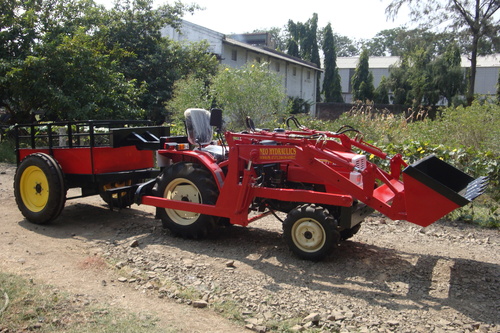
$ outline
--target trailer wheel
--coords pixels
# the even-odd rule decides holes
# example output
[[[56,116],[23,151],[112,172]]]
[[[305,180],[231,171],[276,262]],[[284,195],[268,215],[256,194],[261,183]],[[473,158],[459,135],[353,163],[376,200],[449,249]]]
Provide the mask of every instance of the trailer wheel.
[[[337,230],[337,221],[329,214],[327,210],[320,206],[306,204],[291,210],[287,217],[283,223],[284,234],[284,238],[290,249],[299,257],[303,259],[316,261],[324,258],[332,252],[339,242],[340,238],[340,234]]]
[[[47,223],[59,216],[64,206],[66,199],[66,189],[63,174],[60,166],[54,158],[44,153],[35,153],[26,157],[17,168],[14,180],[14,191],[17,205],[25,218],[32,223],[41,224]]]
[[[169,199],[186,201],[207,204],[215,204],[218,197],[218,189],[211,173],[202,166],[195,163],[180,162],[175,164],[163,172],[158,178],[153,191],[153,195]],[[157,217],[161,219],[164,228],[168,228],[174,233],[187,238],[204,238],[215,225],[215,217],[208,215],[172,209],[157,208]]]

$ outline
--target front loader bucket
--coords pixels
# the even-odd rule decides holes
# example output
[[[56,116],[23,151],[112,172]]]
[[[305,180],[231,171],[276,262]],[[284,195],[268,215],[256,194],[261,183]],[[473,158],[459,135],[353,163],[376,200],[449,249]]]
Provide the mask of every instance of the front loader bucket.
[[[409,221],[424,227],[429,225],[454,210],[467,204],[483,193],[487,184],[487,177],[480,177],[475,179],[436,157],[435,155],[431,155],[422,159],[407,167],[403,171],[403,178],[407,219]]]

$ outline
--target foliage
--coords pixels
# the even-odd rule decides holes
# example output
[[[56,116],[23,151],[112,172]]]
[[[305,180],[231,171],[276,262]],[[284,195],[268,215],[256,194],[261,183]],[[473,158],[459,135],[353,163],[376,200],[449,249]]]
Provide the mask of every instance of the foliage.
[[[500,9],[500,2],[497,0],[479,0],[475,1],[463,0],[454,0],[440,1],[426,0],[422,1],[402,0],[393,0],[386,9],[386,13],[391,17],[395,17],[404,4],[408,5],[411,18],[422,23],[427,26],[437,27],[444,22],[455,34],[466,36],[467,43],[471,61],[471,71],[469,78],[467,96],[470,105],[474,97],[474,91],[476,72],[476,67],[478,51],[480,42],[487,37],[497,41],[500,29],[500,20],[493,15]]]
[[[380,104],[389,104],[389,90],[388,81],[386,77],[382,76],[381,80],[378,86],[375,90],[374,95],[374,102]]]
[[[359,100],[363,101],[368,100],[373,100],[374,93],[373,78],[373,74],[369,70],[369,57],[368,52],[365,48],[361,53],[358,64],[355,70],[354,74],[352,78],[352,84],[353,100]]]
[[[178,125],[185,109],[195,107],[210,109],[213,105],[222,108],[227,119],[227,127],[234,129],[241,129],[245,127],[245,121],[247,116],[251,117],[255,124],[261,124],[271,115],[279,117],[285,113],[286,105],[286,95],[280,77],[275,73],[268,70],[268,64],[254,62],[237,69],[221,66],[217,74],[207,81],[191,76],[176,82],[173,94],[173,99],[166,104],[168,109],[172,112],[174,123]]]
[[[9,109],[15,116],[14,120],[19,122],[29,120],[34,111],[42,112],[46,119],[55,120],[64,119],[68,120],[109,118],[114,119],[141,118],[141,108],[136,104],[143,87],[135,87],[133,81],[127,81],[121,73],[117,71],[114,64],[104,50],[100,49],[83,31],[78,31],[71,37],[63,37],[58,45],[48,44],[39,47],[38,55],[29,56],[17,65],[10,68],[6,75],[7,86],[10,98],[5,102]]]
[[[323,93],[325,97],[325,102],[344,102],[342,96],[342,90],[340,76],[336,63],[337,56],[336,53],[336,47],[330,22],[324,30],[323,48],[324,56],[324,70]]]
[[[198,77],[206,77],[216,72],[217,62],[214,56],[208,53],[206,43],[183,44],[170,41],[162,37],[160,30],[166,25],[178,26],[181,15],[195,9],[197,5],[184,5],[178,2],[153,9],[151,0],[117,1],[110,11],[90,0],[51,0],[17,1],[13,0],[1,3],[0,66],[0,105],[12,115],[12,122],[24,123],[33,121],[36,115],[50,120],[148,118],[162,123],[166,115],[163,104],[170,99],[173,83],[178,79],[192,74]]]
[[[433,55],[438,55],[444,53],[448,45],[458,42],[458,38],[454,34],[446,32],[438,33],[425,29],[414,29],[408,30],[402,26],[397,28],[383,30],[376,34],[375,37],[365,42],[364,47],[368,49],[370,56],[403,56],[418,49],[429,49]]]
[[[450,44],[443,55],[438,56],[434,56],[432,49],[417,49],[404,55],[401,59],[399,65],[391,67],[388,82],[388,86],[393,92],[395,104],[411,105],[413,109],[418,109],[421,105],[434,106],[445,98],[450,106],[455,97],[463,93],[465,88],[464,77],[460,64],[460,53],[456,44]]]
[[[225,114],[228,118],[228,127],[232,129],[240,129],[244,127],[246,117],[250,116],[256,124],[262,123],[268,116],[278,117],[284,114],[286,106],[285,101],[286,95],[281,81],[281,77],[267,69],[267,63],[249,63],[238,69],[225,67],[221,67],[218,73],[214,78],[211,85],[211,92],[216,101],[217,106],[225,110]]]
[[[288,97],[289,101],[288,107],[291,114],[308,113],[310,112],[311,106],[311,102],[298,97]]]
[[[425,119],[420,121],[411,122],[403,115],[393,115],[386,111],[379,111],[372,108],[362,107],[354,109],[329,126],[332,130],[343,124],[351,125],[363,133],[365,138],[391,155],[398,153],[402,154],[408,163],[412,163],[425,156],[433,154],[474,177],[489,176],[489,186],[486,194],[478,199],[473,206],[468,206],[455,213],[452,217],[464,219],[464,215],[473,216],[475,221],[490,226],[500,226],[498,214],[500,213],[500,148],[497,141],[500,136],[500,106],[493,103],[482,104],[475,102],[469,107],[445,108],[436,120]],[[317,128],[326,127],[322,124],[315,124]],[[379,161],[383,164],[388,161]]]

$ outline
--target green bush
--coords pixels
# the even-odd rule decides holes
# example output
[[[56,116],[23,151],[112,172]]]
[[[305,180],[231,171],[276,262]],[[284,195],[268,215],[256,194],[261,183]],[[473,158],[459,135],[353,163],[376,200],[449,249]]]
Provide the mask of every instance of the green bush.
[[[493,227],[500,227],[499,215],[500,187],[500,149],[498,145],[500,136],[500,106],[493,104],[481,104],[477,102],[470,107],[444,108],[435,121],[425,117],[426,111],[418,112],[416,117],[409,119],[404,115],[395,115],[383,110],[377,110],[370,106],[360,106],[343,115],[336,121],[326,121],[315,119],[305,115],[297,117],[303,125],[312,129],[335,131],[343,125],[350,125],[363,133],[364,140],[377,146],[390,155],[401,154],[406,162],[410,164],[426,156],[433,154],[473,177],[489,176],[489,183],[486,193],[471,204],[455,211],[447,218],[473,221],[482,225]],[[370,156],[373,162],[382,167],[387,167],[389,162],[385,160],[377,160],[374,156]]]

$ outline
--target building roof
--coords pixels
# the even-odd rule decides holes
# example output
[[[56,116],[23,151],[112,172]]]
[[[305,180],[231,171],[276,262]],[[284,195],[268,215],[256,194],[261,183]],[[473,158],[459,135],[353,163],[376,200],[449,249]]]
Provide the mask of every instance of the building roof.
[[[255,46],[226,37],[223,41],[228,44],[236,46],[250,50],[254,52],[269,56],[276,58],[302,66],[318,71],[323,71],[322,69],[317,67],[316,64],[294,57],[288,55],[270,48],[264,47]]]
[[[388,68],[393,65],[397,65],[400,57],[396,56],[390,56],[386,57],[369,57],[369,68],[373,69],[380,68]],[[486,68],[491,67],[496,67],[500,68],[500,53],[484,56],[479,56],[477,59],[477,68],[482,67]],[[359,56],[354,57],[338,57],[336,64],[339,69],[347,69],[356,68],[359,61]],[[465,68],[470,66],[470,59],[466,56],[461,56],[461,67]]]

